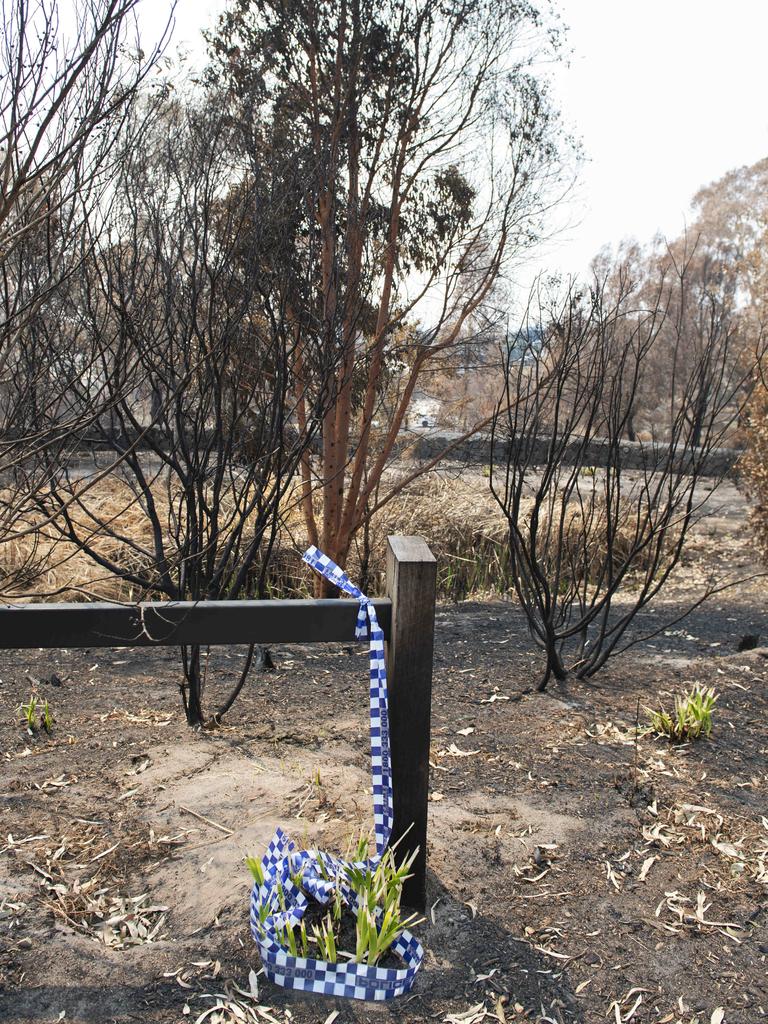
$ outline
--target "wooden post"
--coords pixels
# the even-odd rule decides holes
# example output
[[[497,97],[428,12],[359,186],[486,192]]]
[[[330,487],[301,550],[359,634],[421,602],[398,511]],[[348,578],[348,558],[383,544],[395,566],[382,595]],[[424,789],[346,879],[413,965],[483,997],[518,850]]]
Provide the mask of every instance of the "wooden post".
[[[387,595],[392,601],[391,633],[387,651],[387,663],[394,814],[393,843],[405,835],[398,850],[401,855],[420,847],[413,868],[413,877],[406,882],[402,902],[410,908],[423,911],[426,903],[426,866],[431,700],[436,582],[436,561],[425,541],[418,537],[388,537],[387,564]]]

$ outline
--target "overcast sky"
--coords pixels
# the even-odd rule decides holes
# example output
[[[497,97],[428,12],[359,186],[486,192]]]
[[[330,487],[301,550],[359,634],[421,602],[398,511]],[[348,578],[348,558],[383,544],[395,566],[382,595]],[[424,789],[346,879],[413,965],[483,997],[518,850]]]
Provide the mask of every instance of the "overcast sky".
[[[570,212],[577,223],[550,246],[549,258],[565,270],[580,271],[602,244],[616,243],[628,235],[648,240],[658,231],[674,237],[683,228],[690,201],[699,187],[718,178],[728,170],[768,156],[768,1],[758,0],[562,0],[558,6],[570,31],[571,61],[555,75],[555,86],[563,113],[582,140],[587,161]]]
[[[558,222],[570,222],[531,263],[530,272],[546,268],[563,272],[582,272],[599,248],[632,235],[646,241],[659,231],[671,237],[682,231],[690,200],[699,187],[721,176],[727,170],[768,156],[768,0],[554,0],[563,22],[569,27],[570,62],[555,71],[553,86],[567,123],[582,140],[586,160],[578,187]],[[174,39],[191,50],[192,60],[204,59],[199,30],[212,24],[215,13],[223,7],[221,0],[178,0]],[[147,32],[157,26],[164,6],[160,0],[144,0],[142,18]]]

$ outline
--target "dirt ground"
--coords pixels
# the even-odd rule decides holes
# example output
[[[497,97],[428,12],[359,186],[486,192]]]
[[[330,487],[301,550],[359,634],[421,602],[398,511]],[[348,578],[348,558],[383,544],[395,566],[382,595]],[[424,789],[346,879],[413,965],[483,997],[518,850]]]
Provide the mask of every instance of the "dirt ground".
[[[242,856],[260,851],[280,824],[300,843],[339,848],[370,821],[365,644],[274,648],[275,670],[256,676],[218,732],[192,735],[180,721],[177,652],[170,650],[21,651],[0,655],[0,1022],[194,1022],[221,997],[220,1020],[245,1020],[245,1006],[258,1020],[317,1024],[388,1019],[473,1024],[482,1020],[638,1024],[754,1024],[768,1017],[768,652],[767,588],[761,580],[721,593],[691,616],[614,661],[595,681],[542,695],[529,692],[542,667],[513,602],[470,602],[438,609],[436,633],[427,921],[417,930],[427,953],[412,993],[386,1006],[296,997],[259,978],[259,999],[249,998],[249,972],[261,969],[248,927],[248,875]],[[753,544],[743,525],[743,504],[735,497],[699,540],[675,587],[641,626],[649,632],[673,617],[715,563],[742,574],[756,567]],[[694,682],[715,686],[720,694],[712,739],[677,748],[640,731],[646,707]],[[50,702],[55,720],[51,736],[27,736],[15,711],[34,689]],[[232,683],[244,653],[239,649],[220,649],[211,656],[209,696]],[[738,653],[746,634],[757,636],[758,649]]]

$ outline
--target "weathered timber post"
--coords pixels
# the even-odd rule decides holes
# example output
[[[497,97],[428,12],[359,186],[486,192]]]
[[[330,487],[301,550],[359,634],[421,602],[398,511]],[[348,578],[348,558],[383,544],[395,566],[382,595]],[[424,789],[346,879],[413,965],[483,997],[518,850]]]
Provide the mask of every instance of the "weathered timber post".
[[[403,904],[418,910],[424,910],[426,902],[426,870],[430,729],[436,583],[436,561],[425,541],[418,537],[387,537],[387,595],[392,601],[391,633],[387,649],[387,664],[394,813],[393,843],[405,835],[398,849],[401,855],[420,847],[412,869],[413,875],[404,885]]]

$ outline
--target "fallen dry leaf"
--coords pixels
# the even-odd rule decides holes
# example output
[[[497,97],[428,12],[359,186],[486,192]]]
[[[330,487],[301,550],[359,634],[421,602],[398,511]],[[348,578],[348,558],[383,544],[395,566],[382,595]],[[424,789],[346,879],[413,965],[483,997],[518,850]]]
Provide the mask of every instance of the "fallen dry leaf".
[[[639,881],[644,882],[653,864],[659,859],[658,856],[651,856],[644,860],[638,876]]]
[[[448,1014],[444,1019],[445,1024],[476,1024],[484,1019],[488,1014],[485,1007],[485,1003],[483,1002],[472,1007],[468,1010],[462,1013]]]
[[[479,749],[466,751],[459,748],[452,742],[447,749],[440,752],[440,756],[466,757],[475,755],[481,752]]]

